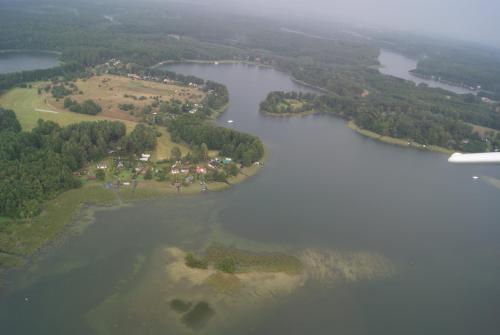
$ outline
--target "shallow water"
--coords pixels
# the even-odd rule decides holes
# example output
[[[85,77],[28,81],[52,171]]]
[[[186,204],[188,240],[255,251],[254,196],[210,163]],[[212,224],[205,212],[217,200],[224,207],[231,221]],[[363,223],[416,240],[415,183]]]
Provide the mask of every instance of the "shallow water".
[[[170,66],[176,71],[222,82],[229,87],[230,109],[218,120],[220,124],[259,135],[270,149],[270,159],[260,174],[225,192],[183,197],[174,197],[95,212],[93,224],[44,256],[29,269],[11,275],[14,285],[0,297],[0,334],[86,334],[93,333],[138,334],[176,334],[193,331],[169,305],[176,298],[196,304],[212,294],[201,287],[191,287],[185,279],[174,285],[165,274],[169,260],[164,251],[168,247],[177,247],[187,251],[202,251],[210,242],[217,241],[251,251],[280,251],[298,255],[316,255],[327,268],[300,285],[290,284],[288,293],[277,290],[243,299],[244,307],[237,296],[210,303],[215,312],[200,332],[212,334],[472,334],[496,334],[500,324],[496,313],[500,308],[500,268],[496,266],[500,251],[499,203],[500,190],[492,186],[488,178],[473,180],[472,175],[500,178],[500,169],[493,167],[464,167],[447,164],[446,156],[379,143],[352,132],[343,120],[325,115],[290,118],[271,118],[258,113],[258,104],[270,90],[305,89],[293,83],[288,76],[273,70],[243,65],[209,65],[191,64]]]
[[[57,54],[48,52],[26,51],[15,51],[1,52],[0,50],[0,74],[40,69],[47,69],[59,65],[59,58]]]

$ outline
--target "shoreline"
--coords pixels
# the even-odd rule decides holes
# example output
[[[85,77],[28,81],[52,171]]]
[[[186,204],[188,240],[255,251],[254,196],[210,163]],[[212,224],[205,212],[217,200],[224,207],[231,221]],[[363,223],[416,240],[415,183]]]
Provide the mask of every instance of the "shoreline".
[[[259,112],[264,115],[266,116],[278,118],[283,118],[298,117],[302,117],[319,114],[324,113],[324,112],[319,111],[315,110],[311,110],[306,112],[292,113],[274,113],[266,111],[260,110]]]
[[[307,87],[312,89],[317,90],[323,93],[331,93],[327,89],[316,86],[308,83],[301,80],[297,79],[290,74],[289,75],[290,77],[294,83]]]
[[[209,182],[207,191],[202,192],[200,185],[196,182],[184,187],[178,193],[175,186],[171,182],[141,181],[135,191],[128,187],[121,187],[118,191],[104,188],[104,182],[90,182],[79,188],[66,191],[45,203],[41,214],[33,218],[22,220],[11,219],[5,218],[5,222],[14,228],[7,234],[0,233],[0,242],[2,246],[0,253],[0,291],[9,271],[14,271],[23,267],[39,256],[45,250],[56,247],[58,243],[64,243],[65,236],[69,236],[71,226],[82,214],[84,210],[94,207],[98,209],[131,204],[142,201],[148,201],[175,196],[198,196],[207,193],[225,191],[248,180],[259,173],[269,158],[270,154],[268,148],[264,146],[265,151],[259,165],[253,164],[251,166],[242,168],[237,176],[228,178],[227,182]]]
[[[229,107],[229,100],[227,103],[220,108],[215,110],[212,110],[213,114],[210,117],[211,120],[216,121],[220,116],[226,112]]]
[[[53,50],[46,50],[28,49],[2,49],[1,51],[0,49],[0,54],[5,53],[24,52],[37,52],[41,53],[54,54],[60,56],[63,54],[62,52]]]
[[[400,139],[388,136],[381,135],[368,130],[363,129],[356,125],[354,121],[350,120],[347,125],[349,128],[359,134],[372,139],[385,143],[396,145],[403,147],[425,151],[443,154],[450,155],[456,151],[442,147],[431,145],[427,146],[414,142],[409,142],[408,140]]]
[[[369,130],[363,129],[356,125],[353,120],[348,120],[347,127],[363,136],[385,143],[396,145],[407,148],[449,155],[453,154],[456,151],[442,147],[431,145],[424,145],[406,140],[378,134]],[[266,116],[278,118],[304,117],[312,115],[323,114],[341,118],[340,116],[332,113],[312,110],[307,112],[297,113],[272,113],[260,110],[260,113]]]
[[[251,65],[261,67],[270,68],[274,68],[273,66],[250,61],[238,60],[223,59],[219,60],[196,60],[190,59],[192,60],[168,60],[162,61],[150,67],[152,68],[156,68],[167,65],[178,64],[208,64],[216,66],[219,64],[238,64]]]

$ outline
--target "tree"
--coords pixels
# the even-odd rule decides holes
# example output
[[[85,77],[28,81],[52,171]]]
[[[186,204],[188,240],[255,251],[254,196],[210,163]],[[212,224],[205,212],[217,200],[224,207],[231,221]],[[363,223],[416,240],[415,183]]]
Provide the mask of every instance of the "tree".
[[[237,176],[237,175],[239,172],[238,166],[234,163],[232,163],[227,166],[227,173],[232,176]]]
[[[139,154],[147,150],[153,150],[156,146],[157,141],[157,137],[155,129],[149,126],[147,126],[141,123],[137,125],[131,133],[126,142],[127,151],[132,152]]]
[[[205,161],[209,160],[208,159],[208,147],[206,143],[202,143],[200,146],[200,150],[199,154],[200,156],[200,160]]]
[[[151,180],[153,177],[151,169],[149,169],[145,172],[144,177],[144,179],[147,180]]]
[[[96,174],[96,178],[101,181],[104,181],[105,177],[105,173],[104,170],[100,169],[98,170],[97,170]]]
[[[98,114],[102,109],[97,103],[90,99],[86,100],[81,104],[82,113],[85,114],[94,115]]]
[[[15,114],[12,110],[8,110],[1,108],[0,109],[0,132],[5,131],[21,132],[21,126],[17,119]]]
[[[206,269],[208,266],[207,261],[203,259],[197,257],[191,253],[187,253],[185,257],[185,265],[191,268]]]
[[[11,125],[0,130],[0,215],[4,216],[25,218],[37,215],[42,207],[43,201],[54,197],[64,191],[81,186],[81,181],[72,174],[89,162],[102,159],[110,149],[116,150],[117,146],[126,135],[124,123],[118,122],[105,121],[91,122],[83,122],[62,127],[51,121],[38,120],[37,125],[31,132],[14,132]],[[12,114],[0,112],[0,120],[11,118]],[[98,178],[103,178],[104,170],[96,173]],[[18,129],[14,122],[10,119],[8,124],[14,124],[14,129]],[[3,126],[7,122],[0,122]]]
[[[156,173],[156,177],[158,181],[165,181],[166,177],[166,173],[164,169],[162,168],[163,169],[158,169],[160,170]]]
[[[179,147],[178,146],[174,146],[171,150],[171,159],[175,160],[176,161],[180,160],[182,156],[182,153]]]

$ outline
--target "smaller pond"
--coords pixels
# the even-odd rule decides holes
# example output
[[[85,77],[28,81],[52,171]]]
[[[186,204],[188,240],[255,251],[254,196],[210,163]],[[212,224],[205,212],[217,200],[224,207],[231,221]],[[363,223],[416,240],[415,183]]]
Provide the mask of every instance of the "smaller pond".
[[[51,68],[59,65],[59,58],[58,54],[52,52],[36,51],[0,51],[0,74],[11,73],[16,72]]]
[[[400,54],[386,50],[381,49],[380,54],[378,59],[381,65],[379,70],[382,74],[389,75],[399,78],[411,81],[418,85],[418,84],[425,83],[430,87],[439,88],[459,94],[466,94],[471,93],[475,94],[475,92],[461,87],[451,85],[433,80],[428,80],[420,78],[412,74],[410,71],[416,69],[418,60],[408,58]]]

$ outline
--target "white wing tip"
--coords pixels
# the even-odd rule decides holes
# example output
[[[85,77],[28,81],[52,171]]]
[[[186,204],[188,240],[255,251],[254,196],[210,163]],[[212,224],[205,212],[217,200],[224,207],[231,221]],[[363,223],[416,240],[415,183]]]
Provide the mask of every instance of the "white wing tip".
[[[487,153],[476,153],[470,154],[454,153],[449,157],[448,162],[458,164],[500,164],[500,152],[489,152]]]

